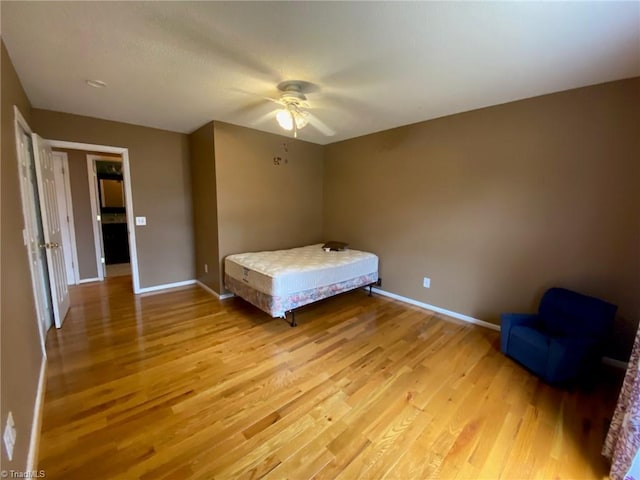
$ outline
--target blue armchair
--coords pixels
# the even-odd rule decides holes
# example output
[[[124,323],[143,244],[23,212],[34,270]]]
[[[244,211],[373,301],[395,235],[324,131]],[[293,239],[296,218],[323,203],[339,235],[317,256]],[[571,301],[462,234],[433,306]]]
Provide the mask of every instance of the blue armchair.
[[[563,383],[576,379],[590,366],[599,360],[602,350],[602,344],[610,332],[617,306],[599,299],[561,288],[550,288],[542,297],[537,314],[528,314],[506,313],[501,315],[501,351],[526,367],[548,383]]]

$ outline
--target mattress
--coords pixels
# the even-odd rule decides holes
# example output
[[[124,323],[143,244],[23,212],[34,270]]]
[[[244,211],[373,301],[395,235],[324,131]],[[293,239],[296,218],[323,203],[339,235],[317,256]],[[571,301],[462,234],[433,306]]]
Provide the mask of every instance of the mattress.
[[[230,255],[225,258],[225,274],[261,292],[271,296],[285,296],[293,293],[334,284],[377,272],[378,266],[378,257],[371,253],[348,249],[341,251],[325,251],[320,243],[303,247],[283,250],[246,253]]]

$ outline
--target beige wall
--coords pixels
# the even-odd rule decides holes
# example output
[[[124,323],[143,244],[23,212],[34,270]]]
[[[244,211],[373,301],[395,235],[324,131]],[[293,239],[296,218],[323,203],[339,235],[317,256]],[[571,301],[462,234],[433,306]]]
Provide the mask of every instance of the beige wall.
[[[554,94],[442,118],[329,145],[325,150],[324,235],[379,254],[384,290],[497,324],[502,311],[532,311],[545,289],[556,284],[601,297],[620,305],[612,356],[626,357],[640,312],[640,79],[628,80]],[[424,276],[431,277],[431,289],[421,287]]]
[[[32,128],[45,138],[50,139],[128,148],[133,196],[133,208],[136,216],[146,216],[148,225],[136,228],[136,239],[141,288],[194,279],[193,229],[189,164],[188,136],[184,134],[99,119],[37,109],[32,110]]]
[[[18,176],[14,127],[14,115],[13,106],[17,105],[27,122],[31,122],[31,106],[24,92],[4,45],[0,39],[1,73],[0,87],[1,109],[1,201],[0,259],[2,267],[0,273],[0,338],[1,347],[0,420],[3,432],[9,410],[12,411],[17,430],[13,460],[9,461],[3,444],[0,450],[2,470],[24,471],[27,466],[27,459],[33,415],[42,356],[30,275],[28,256],[22,235],[24,225]]]
[[[189,135],[191,159],[192,193],[193,202],[196,278],[215,291],[220,293],[220,269],[218,239],[218,229],[214,140],[214,128],[212,121]],[[205,263],[208,267],[208,272],[205,272]]]
[[[215,148],[215,173],[217,181],[218,225],[220,263],[227,254],[294,247],[322,241],[322,202],[323,146],[220,122],[214,122]],[[274,165],[273,157],[282,157],[281,165]]]

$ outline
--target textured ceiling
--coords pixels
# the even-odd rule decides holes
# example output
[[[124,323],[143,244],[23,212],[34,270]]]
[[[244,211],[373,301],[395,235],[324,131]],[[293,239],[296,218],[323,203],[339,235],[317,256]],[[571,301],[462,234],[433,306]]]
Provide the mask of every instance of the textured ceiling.
[[[303,140],[324,144],[441,116],[553,92],[640,75],[640,2],[471,2],[1,2],[2,37],[33,106],[189,133],[212,119],[283,134],[270,114],[277,105],[261,97],[277,97],[276,83],[297,78],[318,86],[308,97],[314,114],[337,133],[328,138],[309,125],[299,133]],[[107,89],[88,88],[86,79],[98,79],[107,83]]]

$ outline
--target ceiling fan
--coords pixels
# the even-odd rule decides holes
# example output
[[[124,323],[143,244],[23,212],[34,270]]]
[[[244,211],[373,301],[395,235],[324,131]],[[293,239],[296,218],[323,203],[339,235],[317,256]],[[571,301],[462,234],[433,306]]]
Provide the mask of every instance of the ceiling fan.
[[[265,97],[269,100],[283,107],[275,111],[275,117],[280,127],[287,131],[293,131],[294,138],[296,138],[299,130],[303,129],[306,125],[310,124],[326,136],[332,136],[336,133],[314,115],[308,111],[311,107],[305,94],[315,90],[316,86],[308,82],[297,80],[291,80],[278,83],[277,88],[282,92],[279,99]]]

